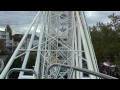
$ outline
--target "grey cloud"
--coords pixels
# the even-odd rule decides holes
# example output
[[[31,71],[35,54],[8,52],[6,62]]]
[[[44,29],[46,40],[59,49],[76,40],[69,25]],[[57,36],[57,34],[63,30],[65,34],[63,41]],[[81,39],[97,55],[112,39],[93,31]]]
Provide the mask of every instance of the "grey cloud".
[[[18,33],[20,33],[25,32],[29,25],[31,23],[37,12],[38,11],[0,11],[0,28],[3,28],[4,29],[7,24],[9,24],[13,30],[13,32]]]
[[[14,33],[24,33],[27,29],[35,16],[37,12],[38,11],[0,11],[0,29],[2,28],[4,29],[6,25],[6,24],[10,24],[11,28],[12,28]],[[109,15],[113,13],[114,12],[119,15],[120,15],[120,11],[93,11],[95,12],[90,11],[86,11],[85,13],[86,15],[86,19],[88,23],[89,27],[90,25],[94,25],[98,22],[107,22],[110,20],[106,17]],[[12,25],[15,24],[17,25]]]
[[[87,11],[85,12],[88,24],[89,25],[94,25],[98,22],[105,22],[103,23],[108,22],[110,21],[108,17],[110,14],[115,13],[116,15],[120,15],[120,11],[92,11],[94,12],[90,11]],[[92,14],[94,15],[89,15]]]
[[[17,24],[29,24],[34,16],[35,16],[36,12],[24,11],[1,11],[0,14],[0,22],[3,23]]]

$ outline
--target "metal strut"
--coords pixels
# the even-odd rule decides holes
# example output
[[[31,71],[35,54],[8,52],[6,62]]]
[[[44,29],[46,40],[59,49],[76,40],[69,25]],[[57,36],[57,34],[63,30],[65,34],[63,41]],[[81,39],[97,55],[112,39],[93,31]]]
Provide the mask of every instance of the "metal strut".
[[[39,74],[39,78],[44,79],[45,77],[45,73],[47,69],[51,65],[56,64],[54,63],[60,64],[64,64],[66,68],[67,66],[74,67],[69,70],[65,70],[67,68],[59,69],[63,67],[57,67],[59,68],[54,67],[49,71],[50,75],[50,77],[55,78],[65,78],[64,76],[67,75],[68,78],[80,79],[84,79],[84,74],[83,72],[79,72],[79,69],[75,70],[72,70],[76,67],[80,68],[80,71],[84,71],[83,67],[86,66],[87,69],[91,71],[97,72],[99,73],[97,62],[93,48],[90,35],[86,21],[84,11],[38,11],[37,15],[35,17],[32,22],[30,26],[21,40],[18,46],[12,56],[3,70],[0,75],[0,79],[4,79],[8,74],[7,78],[8,78],[10,73],[16,70],[20,72],[18,79],[29,78],[37,77],[38,73]],[[21,68],[17,69],[14,69],[10,70],[10,68],[14,62],[20,56],[23,63],[22,62]],[[34,66],[33,70],[25,69],[28,64],[29,58],[32,52],[33,53],[35,54],[35,58],[33,64],[32,62],[32,66]],[[27,71],[31,71],[35,74],[33,76],[25,75],[23,73]],[[93,79],[97,79],[97,77],[89,74],[88,78]],[[31,33],[31,36],[28,41],[27,38]],[[39,37],[37,38],[39,39],[35,39],[35,36]],[[60,73],[60,77],[59,77],[59,73]],[[54,76],[51,75],[55,74],[54,75]]]
[[[52,64],[54,65],[50,65],[47,69],[45,75],[46,79],[48,79],[48,75],[51,68],[52,69],[54,67],[58,67],[70,69],[71,71],[72,74],[74,71],[84,72],[84,73],[93,75],[104,79],[117,79],[117,78],[104,74],[96,72],[89,70],[81,68],[74,67],[66,65],[58,64]],[[73,78],[68,78],[71,79]],[[60,71],[60,68],[59,69]]]

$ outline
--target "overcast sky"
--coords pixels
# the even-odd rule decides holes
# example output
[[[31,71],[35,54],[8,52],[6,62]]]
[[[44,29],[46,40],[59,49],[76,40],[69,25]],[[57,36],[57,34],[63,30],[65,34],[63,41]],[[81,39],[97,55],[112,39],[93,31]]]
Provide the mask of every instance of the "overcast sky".
[[[35,16],[37,12],[38,11],[0,11],[0,30],[4,30],[4,29],[7,23],[8,24],[11,26],[11,27],[13,31],[13,33],[24,33],[27,29]],[[107,16],[113,13],[113,12],[117,14],[118,15],[120,15],[120,11],[87,11],[85,12],[87,21],[89,26],[94,25],[98,22],[105,22],[103,23],[109,22],[109,20]]]

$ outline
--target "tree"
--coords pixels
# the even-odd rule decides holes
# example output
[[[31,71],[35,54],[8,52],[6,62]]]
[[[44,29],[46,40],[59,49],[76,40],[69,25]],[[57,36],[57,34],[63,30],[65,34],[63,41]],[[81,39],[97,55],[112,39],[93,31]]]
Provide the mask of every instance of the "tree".
[[[33,67],[35,63],[36,57],[36,53],[31,52],[30,55],[29,60],[28,58],[28,62],[26,68],[29,69],[33,69]],[[21,68],[23,60],[22,57],[20,57],[16,59],[15,60],[10,68],[10,69],[15,68]],[[19,76],[19,72],[15,72],[11,74],[10,77],[11,78],[17,78]],[[10,59],[12,55],[13,54],[9,55],[8,54],[7,58],[4,63],[5,63],[5,67],[6,66]],[[23,73],[26,75],[31,75],[31,73]]]
[[[98,62],[101,62],[102,60],[106,60],[106,59],[111,61],[118,65],[120,65],[120,17],[119,15],[115,15],[113,12],[113,14],[108,16],[108,17],[111,21],[106,24],[102,23],[100,23],[100,22],[95,25],[96,26],[90,27],[91,31],[92,42],[94,47],[95,52]]]
[[[15,68],[21,68],[22,62],[20,57],[16,59],[15,60],[10,68],[10,69]],[[10,78],[17,78],[19,74],[19,72],[13,72],[10,76]],[[5,66],[6,66],[10,59],[12,55],[13,54],[9,55],[8,55],[5,61],[4,60]]]
[[[112,21],[107,25],[111,25],[109,26],[113,27],[114,30],[118,30],[120,27],[120,16],[119,15],[115,15],[115,13],[112,14],[107,17]]]
[[[5,47],[4,42],[1,38],[0,40],[0,51],[4,50]]]
[[[29,56],[28,61],[26,68],[29,69],[34,69],[33,65],[34,66],[35,65],[36,57],[37,54],[33,52],[31,52]],[[23,74],[28,75],[32,75],[32,73],[28,73],[26,72]]]
[[[8,32],[9,32],[9,37],[12,41],[12,30],[10,26],[8,25],[7,25],[5,30]]]
[[[26,68],[33,69],[34,64],[35,66],[36,56],[37,54],[33,52],[31,52],[28,60],[28,64],[27,64]]]

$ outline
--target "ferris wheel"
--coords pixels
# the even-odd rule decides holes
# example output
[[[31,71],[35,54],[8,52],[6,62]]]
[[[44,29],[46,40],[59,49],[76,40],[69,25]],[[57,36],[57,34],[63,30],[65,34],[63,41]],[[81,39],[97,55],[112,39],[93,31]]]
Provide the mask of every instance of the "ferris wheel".
[[[18,71],[20,72],[18,78],[19,79],[47,79],[45,78],[54,79],[100,79],[96,76],[93,76],[96,75],[101,76],[103,75],[98,75],[99,71],[95,54],[90,35],[90,31],[89,31],[85,17],[84,11],[39,11],[32,22],[29,28],[26,32],[24,36],[18,46],[7,64],[3,70],[0,76],[0,79],[4,79],[7,74],[7,79],[9,74],[9,73],[14,71]],[[21,68],[15,68],[11,70],[10,69],[10,68],[13,63],[20,56],[23,63],[22,62]],[[34,53],[36,57],[33,63],[31,64],[35,67],[32,69],[26,68],[27,65],[30,57],[31,53]],[[27,41],[28,45],[29,46],[23,48],[22,46],[26,43],[26,39],[27,37],[31,32],[31,38]],[[37,33],[39,38],[37,42],[35,39],[36,33]],[[25,72],[29,72],[33,73],[29,75],[25,75],[24,71]],[[56,66],[49,69],[51,65]],[[88,72],[92,74],[95,74],[93,75],[88,75]],[[83,72],[78,72],[80,71],[85,71]],[[57,64],[58,67],[56,67]],[[87,74],[84,73],[87,72]]]

